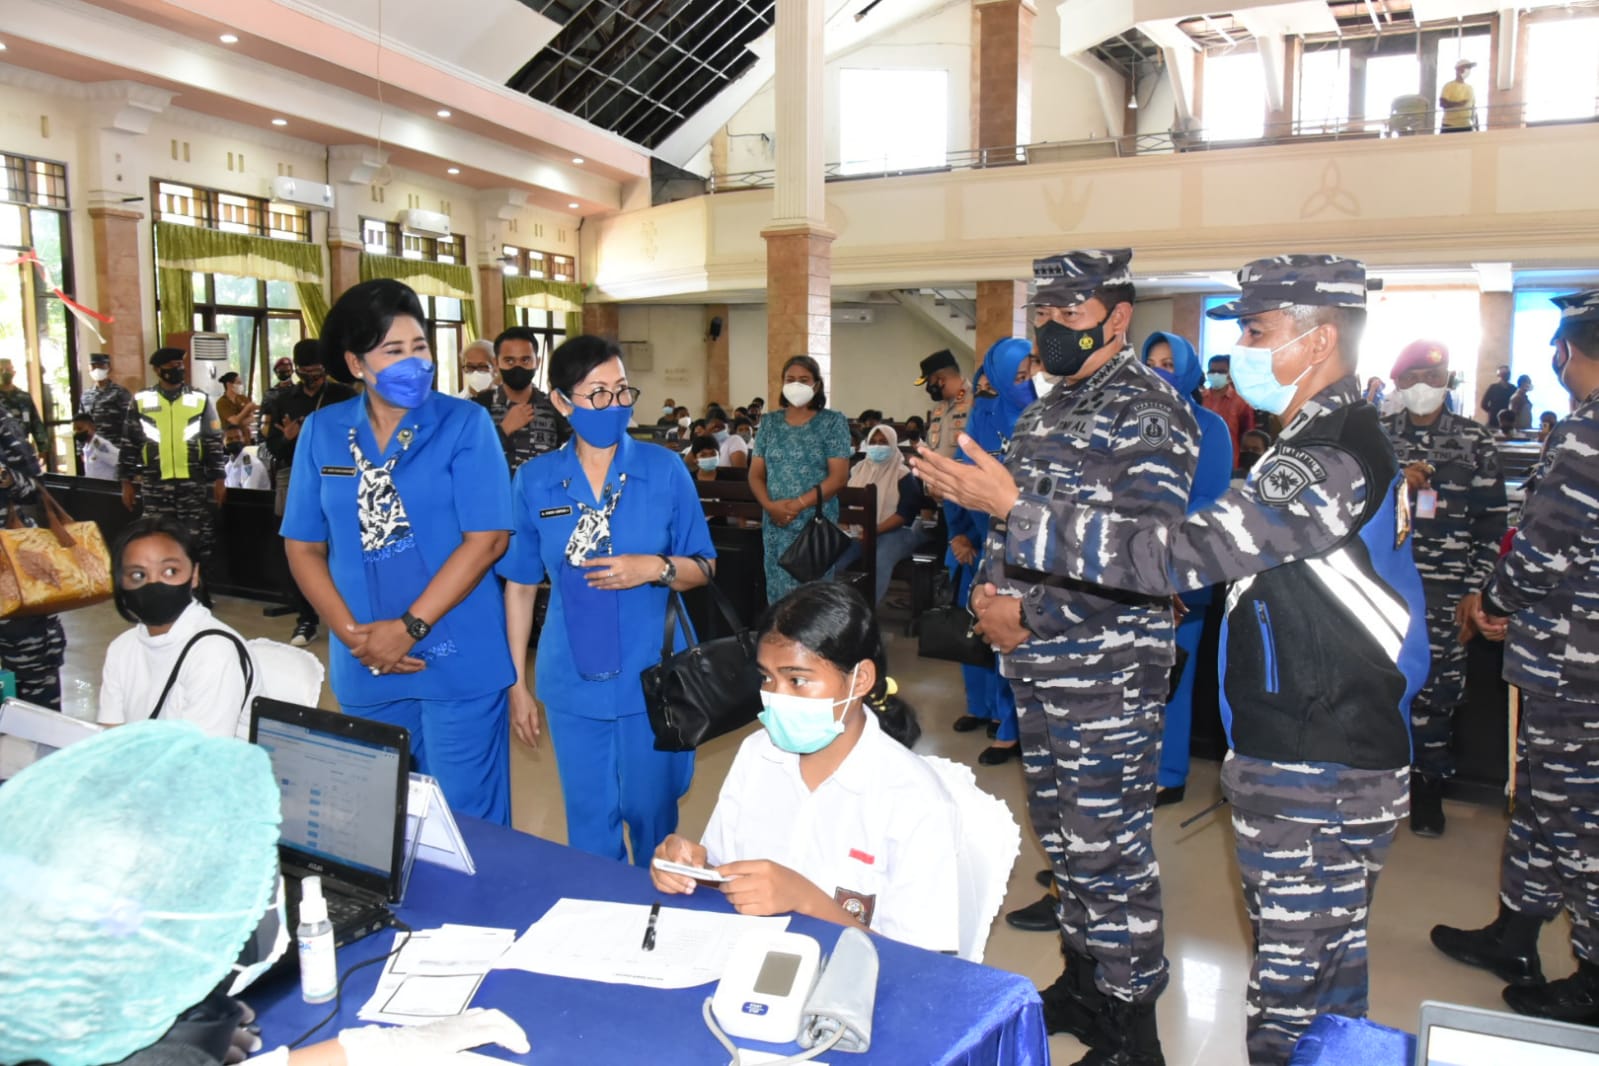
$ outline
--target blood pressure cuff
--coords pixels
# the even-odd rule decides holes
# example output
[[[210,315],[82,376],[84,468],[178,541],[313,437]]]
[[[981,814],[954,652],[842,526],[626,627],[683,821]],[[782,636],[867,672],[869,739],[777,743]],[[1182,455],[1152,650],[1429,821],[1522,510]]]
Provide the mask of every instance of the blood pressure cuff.
[[[849,1052],[866,1052],[870,1046],[879,970],[879,959],[869,934],[858,928],[846,927],[840,935],[825,969],[805,1007],[799,1042],[805,1049],[825,1044],[841,1029],[843,1034],[830,1050]]]

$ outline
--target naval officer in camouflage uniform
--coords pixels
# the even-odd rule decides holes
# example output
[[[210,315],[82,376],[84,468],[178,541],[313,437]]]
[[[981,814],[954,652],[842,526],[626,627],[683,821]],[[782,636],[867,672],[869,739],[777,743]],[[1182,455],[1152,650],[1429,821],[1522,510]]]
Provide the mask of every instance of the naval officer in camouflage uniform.
[[[1237,853],[1256,946],[1246,1009],[1248,1054],[1253,1066],[1281,1066],[1316,1014],[1364,1015],[1367,1008],[1367,922],[1373,891],[1399,818],[1406,814],[1410,759],[1408,705],[1427,674],[1427,641],[1422,585],[1411,556],[1407,488],[1374,409],[1363,400],[1355,374],[1366,289],[1363,264],[1331,255],[1293,255],[1253,261],[1240,270],[1240,298],[1210,311],[1211,317],[1239,319],[1243,337],[1230,353],[1233,381],[1247,403],[1284,418],[1284,432],[1243,483],[1189,516],[1143,513],[1116,496],[1056,485],[1048,508],[1025,498],[1010,512],[1009,535],[1001,546],[1005,563],[1149,595],[1164,595],[1230,581],[1222,639],[1221,710],[1232,750],[1223,765],[1222,788],[1232,804]]]
[[[63,627],[55,615],[0,619],[0,666],[14,672],[18,697],[24,701],[59,710],[61,701],[60,670],[64,662],[66,643]],[[39,502],[38,479],[42,473],[40,460],[28,441],[26,430],[8,413],[0,412],[0,523],[9,519],[9,510],[21,504]],[[36,524],[31,518],[18,512],[25,525]]]
[[[1123,593],[1064,578],[1041,559],[1013,557],[1012,546],[1032,541],[1054,513],[1094,499],[1156,525],[1177,521],[1184,513],[1197,458],[1197,428],[1187,404],[1126,347],[1134,296],[1127,249],[1073,252],[1035,262],[1036,306],[1049,309],[1036,337],[1045,370],[1063,381],[1019,418],[1002,465],[962,434],[959,444],[985,471],[920,448],[917,464],[939,495],[993,516],[971,594],[981,633],[1001,652],[1001,671],[1015,689],[1030,818],[1053,865],[1066,970],[1043,994],[1048,1029],[1071,1032],[1092,1048],[1082,1063],[1097,1066],[1159,1066],[1162,1062],[1154,1003],[1168,981],[1158,870],[1151,842],[1161,719],[1174,657],[1174,622],[1169,597]]]
[[[132,404],[132,394],[125,387],[111,379],[110,354],[99,352],[89,355],[90,377],[94,385],[82,393],[78,410],[89,414],[94,423],[96,436],[117,448],[122,446],[128,414]]]
[[[1488,429],[1473,420],[1445,409],[1450,376],[1448,348],[1439,341],[1417,340],[1403,348],[1390,372],[1404,408],[1382,420],[1412,493],[1413,552],[1426,595],[1431,664],[1428,681],[1410,706],[1414,757],[1411,784],[1410,828],[1420,836],[1441,836],[1445,823],[1442,801],[1443,781],[1454,773],[1451,747],[1453,714],[1465,696],[1466,646],[1460,639],[1459,605],[1466,592],[1480,588],[1493,571],[1506,526],[1507,503],[1497,447]]]
[[[1499,916],[1487,928],[1468,931],[1438,925],[1432,932],[1433,943],[1455,959],[1490,970],[1512,984],[1503,991],[1507,1004],[1522,1013],[1599,1026],[1599,289],[1555,298],[1563,314],[1555,338],[1555,372],[1578,406],[1554,428],[1535,488],[1526,500],[1511,547],[1479,595],[1468,596],[1465,607],[1484,636],[1505,640],[1504,679],[1522,690],[1521,729],[1517,744],[1515,804],[1501,862]],[[1570,912],[1577,972],[1568,978],[1544,983],[1538,956],[1538,933],[1563,907]]]

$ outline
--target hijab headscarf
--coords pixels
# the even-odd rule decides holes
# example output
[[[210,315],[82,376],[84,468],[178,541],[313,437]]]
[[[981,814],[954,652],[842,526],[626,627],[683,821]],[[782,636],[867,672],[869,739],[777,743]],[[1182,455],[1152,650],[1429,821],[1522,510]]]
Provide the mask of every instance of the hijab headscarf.
[[[1164,341],[1169,345],[1173,361],[1173,371],[1149,368],[1174,388],[1188,404],[1196,420],[1200,433],[1198,461],[1190,489],[1188,512],[1194,513],[1223,494],[1231,486],[1232,446],[1230,431],[1225,421],[1195,398],[1195,393],[1206,376],[1192,344],[1183,335],[1167,332],[1155,332],[1145,339],[1141,352],[1141,360],[1147,363],[1150,350],[1157,342]]]
[[[867,445],[880,433],[886,437],[891,450],[890,458],[884,462],[875,462],[867,458],[856,464],[850,473],[848,484],[854,488],[873,484],[877,489],[877,522],[879,526],[897,511],[900,500],[899,481],[911,473],[898,447],[897,433],[890,424],[883,422],[873,427],[866,439]]]
[[[1018,383],[1015,379],[1022,363],[1031,353],[1032,343],[1022,338],[1005,338],[992,345],[983,359],[982,372],[997,396],[976,398],[965,432],[984,450],[996,455],[1013,434],[1015,425],[1022,412],[1036,400],[1036,392],[1030,378]]]

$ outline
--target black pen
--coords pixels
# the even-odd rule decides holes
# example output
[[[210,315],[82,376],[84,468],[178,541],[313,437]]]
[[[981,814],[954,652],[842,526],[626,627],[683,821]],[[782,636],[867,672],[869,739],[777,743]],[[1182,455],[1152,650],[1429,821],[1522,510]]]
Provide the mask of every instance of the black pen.
[[[643,950],[653,951],[655,946],[656,925],[661,908],[661,904],[657,901],[651,907],[646,931],[641,946]]]

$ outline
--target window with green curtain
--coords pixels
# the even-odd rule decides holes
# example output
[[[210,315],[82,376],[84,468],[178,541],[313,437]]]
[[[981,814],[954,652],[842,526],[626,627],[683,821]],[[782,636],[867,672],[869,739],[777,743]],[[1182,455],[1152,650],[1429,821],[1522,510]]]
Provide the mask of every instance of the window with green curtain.
[[[322,252],[317,245],[157,221],[155,231],[162,333],[182,332],[193,328],[192,273],[210,273],[295,283],[306,325],[311,334],[318,334],[329,307],[322,286]]]
[[[561,313],[566,316],[565,329],[567,338],[582,334],[582,311],[585,286],[571,282],[561,282],[507,275],[504,279],[505,320],[508,324],[517,320],[516,308],[525,308]]]

